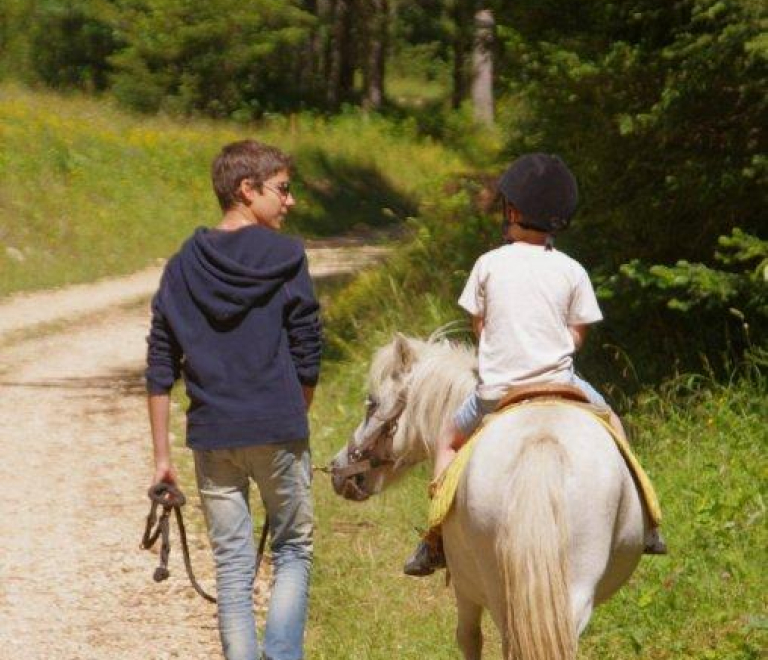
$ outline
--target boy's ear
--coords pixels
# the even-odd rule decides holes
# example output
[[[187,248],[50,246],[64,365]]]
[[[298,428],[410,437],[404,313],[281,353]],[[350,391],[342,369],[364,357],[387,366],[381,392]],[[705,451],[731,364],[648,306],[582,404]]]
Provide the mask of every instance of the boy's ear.
[[[407,337],[401,333],[396,332],[394,342],[394,354],[395,358],[394,373],[400,375],[408,373],[416,360],[416,354],[414,349]]]
[[[255,197],[258,192],[249,179],[242,179],[239,184],[237,191],[237,196],[243,204],[250,205],[255,198]]]

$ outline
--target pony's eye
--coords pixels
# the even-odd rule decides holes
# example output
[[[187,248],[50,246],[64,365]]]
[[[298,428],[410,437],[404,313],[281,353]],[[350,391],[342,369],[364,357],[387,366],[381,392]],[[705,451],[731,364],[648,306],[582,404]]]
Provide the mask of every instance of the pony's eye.
[[[365,405],[366,407],[369,411],[377,407],[378,403],[375,398],[369,395],[366,399]]]

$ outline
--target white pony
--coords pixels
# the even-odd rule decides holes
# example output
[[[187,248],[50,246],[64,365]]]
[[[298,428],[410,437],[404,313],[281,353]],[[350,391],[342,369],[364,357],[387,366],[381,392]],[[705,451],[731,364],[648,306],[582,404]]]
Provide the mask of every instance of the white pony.
[[[641,559],[648,518],[632,477],[611,437],[600,423],[578,407],[559,405],[530,405],[496,417],[486,424],[460,483],[452,511],[443,524],[444,545],[458,608],[457,640],[465,660],[482,658],[481,613],[487,607],[502,636],[505,660],[570,660],[576,657],[578,638],[588,623],[594,606],[608,599],[629,577]],[[333,460],[333,484],[338,494],[360,501],[382,490],[410,466],[433,455],[433,443],[464,398],[476,385],[476,359],[472,348],[443,341],[421,341],[400,336],[376,353],[369,375],[369,396],[366,416],[349,443]]]

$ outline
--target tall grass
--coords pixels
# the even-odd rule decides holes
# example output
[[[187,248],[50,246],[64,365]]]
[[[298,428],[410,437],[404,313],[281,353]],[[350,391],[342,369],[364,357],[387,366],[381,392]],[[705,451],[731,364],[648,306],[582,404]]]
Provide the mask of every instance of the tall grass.
[[[418,213],[420,203],[448,176],[465,168],[459,156],[429,139],[421,139],[397,122],[354,111],[332,119],[306,114],[270,118],[255,126],[130,115],[116,109],[109,101],[30,90],[5,84],[0,87],[0,296],[15,291],[73,283],[132,271],[169,255],[195,226],[217,222],[218,208],[209,183],[209,164],[223,143],[249,137],[276,144],[295,156],[298,205],[289,222],[289,230],[309,236],[329,236],[362,227],[379,227]]]

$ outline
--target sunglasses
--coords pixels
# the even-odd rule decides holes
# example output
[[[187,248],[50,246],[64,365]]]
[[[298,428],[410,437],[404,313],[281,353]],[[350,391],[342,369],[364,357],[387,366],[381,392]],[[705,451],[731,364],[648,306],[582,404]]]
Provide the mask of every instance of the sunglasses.
[[[283,181],[273,185],[269,184],[262,184],[267,188],[276,192],[283,197],[287,197],[291,192],[291,185],[290,181]]]

